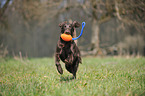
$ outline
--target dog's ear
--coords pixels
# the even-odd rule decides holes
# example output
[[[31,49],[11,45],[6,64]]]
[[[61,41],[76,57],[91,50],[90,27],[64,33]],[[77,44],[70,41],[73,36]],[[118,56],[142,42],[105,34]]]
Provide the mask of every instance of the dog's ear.
[[[77,28],[80,27],[80,23],[76,21],[73,22],[73,27]]]
[[[60,23],[59,26],[60,27],[62,28],[65,23],[66,25],[67,21],[64,22]]]

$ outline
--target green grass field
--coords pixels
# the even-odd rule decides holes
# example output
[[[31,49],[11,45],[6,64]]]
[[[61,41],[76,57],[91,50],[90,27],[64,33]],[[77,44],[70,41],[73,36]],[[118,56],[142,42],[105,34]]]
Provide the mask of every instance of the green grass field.
[[[145,96],[145,58],[130,58],[128,59],[124,58],[104,57],[106,58],[90,57],[86,57],[88,58],[83,58],[83,64],[80,64],[79,69],[77,73],[77,79],[75,80],[71,80],[72,75],[66,71],[66,70],[63,63],[61,63],[64,70],[64,74],[62,76],[58,74],[54,63],[54,58],[36,58],[23,60],[23,61],[10,58],[0,59],[0,96]]]

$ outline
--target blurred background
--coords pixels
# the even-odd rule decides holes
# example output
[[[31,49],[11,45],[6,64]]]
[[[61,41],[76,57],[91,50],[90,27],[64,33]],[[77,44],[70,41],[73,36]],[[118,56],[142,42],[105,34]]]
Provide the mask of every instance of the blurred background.
[[[0,0],[0,57],[11,56],[18,56],[20,55],[24,57],[50,57],[54,56],[55,48],[60,35],[60,29],[58,24],[64,21],[77,21],[81,23],[84,21],[86,22],[86,26],[85,26],[83,35],[78,41],[78,45],[81,51],[82,56],[89,56],[87,55],[96,56],[100,55],[103,56],[112,56],[116,55],[123,56],[145,56],[145,0]],[[77,37],[80,33],[81,27],[77,29]]]

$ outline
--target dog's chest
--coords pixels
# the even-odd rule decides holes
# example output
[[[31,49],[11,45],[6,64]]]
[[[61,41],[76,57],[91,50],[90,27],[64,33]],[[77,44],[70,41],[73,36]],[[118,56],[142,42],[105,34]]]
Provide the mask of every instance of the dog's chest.
[[[64,46],[61,51],[60,58],[63,60],[67,58],[68,56],[68,55],[72,54],[72,52],[70,46],[66,45],[68,46]]]
[[[64,53],[61,53],[67,55],[72,53],[71,50],[70,46],[64,46],[62,49],[62,52]]]

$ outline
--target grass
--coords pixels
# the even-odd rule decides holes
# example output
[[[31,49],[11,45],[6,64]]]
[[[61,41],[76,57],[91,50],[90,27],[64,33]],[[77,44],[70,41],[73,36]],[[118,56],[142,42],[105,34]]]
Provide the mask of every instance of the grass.
[[[72,75],[66,71],[65,67],[64,69],[64,64],[61,63],[63,67],[64,70],[64,74],[62,76],[57,73],[53,58],[36,58],[23,60],[23,61],[10,58],[0,59],[0,96],[145,96],[145,58],[128,58],[130,59],[122,58],[116,58],[112,57],[102,58],[93,57],[89,57],[87,58],[83,58],[83,64],[80,64],[79,69],[77,73],[77,79],[72,81],[71,77]]]

